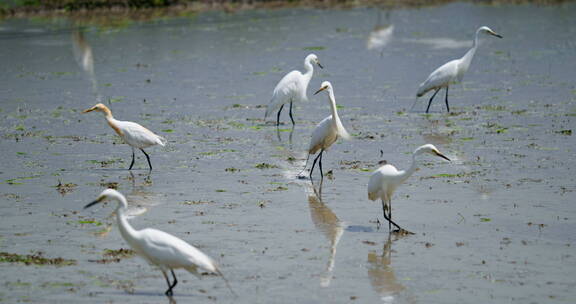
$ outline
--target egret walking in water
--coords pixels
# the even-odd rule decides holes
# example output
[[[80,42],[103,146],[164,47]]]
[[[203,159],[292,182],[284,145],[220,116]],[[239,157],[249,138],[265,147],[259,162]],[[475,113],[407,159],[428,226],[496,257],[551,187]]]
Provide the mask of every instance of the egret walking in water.
[[[450,61],[433,71],[424,82],[420,84],[417,93],[417,97],[421,97],[431,90],[435,90],[429,101],[426,111],[428,113],[432,101],[436,95],[442,88],[446,89],[445,101],[448,113],[449,112],[448,93],[449,85],[463,80],[464,75],[467,71],[471,63],[478,46],[479,33],[485,33],[502,39],[502,36],[496,33],[486,26],[481,26],[476,32],[474,42],[472,47],[462,58]]]
[[[400,231],[405,231],[393,221],[392,218],[391,198],[396,189],[416,171],[418,170],[418,164],[417,157],[425,153],[440,157],[450,161],[450,159],[439,152],[435,146],[431,144],[427,144],[419,147],[413,152],[412,159],[412,164],[408,170],[397,170],[393,165],[385,164],[373,172],[370,178],[368,186],[368,198],[373,201],[381,199],[384,217],[389,223],[389,230],[393,224]]]
[[[168,285],[165,295],[172,296],[174,287],[178,284],[174,269],[182,268],[199,277],[201,274],[199,270],[217,274],[221,276],[230,290],[234,294],[227,281],[222,274],[217,265],[211,258],[196,248],[181,239],[162,231],[150,228],[140,230],[136,230],[131,226],[126,217],[125,212],[128,206],[126,198],[119,192],[113,189],[105,189],[96,200],[86,205],[84,208],[88,208],[108,199],[118,203],[115,213],[117,217],[118,226],[121,234],[124,239],[137,254],[151,264],[157,266],[161,271]],[[168,270],[172,274],[173,280],[171,283],[168,276]]]
[[[293,101],[307,101],[307,87],[313,75],[314,68],[313,63],[317,64],[321,68],[323,68],[319,61],[318,57],[314,54],[309,54],[304,61],[304,66],[306,71],[304,74],[296,70],[290,72],[283,77],[274,89],[272,98],[267,107],[265,115],[265,119],[276,110],[278,110],[277,115],[277,127],[279,124],[279,118],[284,105],[290,103],[289,115],[293,125],[295,124],[292,114]]]
[[[149,155],[143,149],[155,145],[165,146],[165,142],[164,138],[155,134],[139,124],[133,122],[116,120],[112,115],[112,113],[108,107],[100,103],[94,106],[94,107],[84,110],[83,113],[87,113],[93,111],[99,111],[105,114],[105,117],[109,125],[132,149],[132,160],[129,169],[130,171],[134,165],[135,157],[134,147],[140,149],[144,154],[148,162],[151,171],[152,167]]]
[[[338,138],[349,139],[350,136],[342,124],[338,115],[335,98],[332,85],[329,81],[324,81],[319,90],[314,93],[315,95],[322,91],[326,90],[328,93],[331,111],[331,115],[322,120],[316,127],[313,132],[308,151],[308,156],[306,162],[305,169],[310,156],[313,155],[320,151],[317,157],[314,159],[312,167],[310,171],[310,178],[312,178],[312,174],[317,161],[319,160],[319,164],[321,176],[323,179],[322,162],[322,156],[325,151],[328,150],[331,145],[336,142]]]

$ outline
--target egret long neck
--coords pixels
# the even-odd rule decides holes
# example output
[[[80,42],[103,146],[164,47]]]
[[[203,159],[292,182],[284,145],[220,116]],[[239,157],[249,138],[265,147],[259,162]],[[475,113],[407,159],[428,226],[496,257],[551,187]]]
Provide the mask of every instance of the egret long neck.
[[[307,86],[313,75],[314,69],[314,68],[310,61],[308,60],[306,60],[304,64],[305,70],[306,72],[303,74],[306,86]]]
[[[337,111],[336,101],[335,100],[335,96],[332,89],[330,89],[328,93],[329,93],[329,99],[333,123],[337,124],[339,123],[341,124]]]
[[[412,156],[412,163],[410,167],[405,171],[403,173],[401,176],[401,179],[403,183],[406,179],[407,179],[415,172],[418,170],[418,162],[414,153]]]
[[[124,239],[133,247],[136,242],[135,241],[137,237],[138,232],[131,226],[126,217],[125,213],[126,207],[119,206],[116,211],[117,217],[118,226],[121,234]]]
[[[117,120],[113,117],[111,111],[107,108],[106,107],[103,111],[108,124],[119,136],[123,136],[123,133],[119,127],[118,124]]]
[[[464,72],[467,71],[471,63],[477,49],[480,30],[477,30],[475,36],[475,37],[472,48],[461,58],[461,68]]]

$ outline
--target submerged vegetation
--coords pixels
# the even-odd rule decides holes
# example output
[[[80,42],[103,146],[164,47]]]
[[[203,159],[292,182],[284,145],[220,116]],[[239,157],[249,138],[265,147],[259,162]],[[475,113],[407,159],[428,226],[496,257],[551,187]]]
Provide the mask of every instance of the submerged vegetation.
[[[42,252],[33,253],[33,254],[24,255],[5,252],[0,252],[0,263],[22,263],[26,265],[48,265],[65,266],[76,265],[76,260],[72,260],[66,259],[60,257],[56,258],[48,258],[44,257]]]

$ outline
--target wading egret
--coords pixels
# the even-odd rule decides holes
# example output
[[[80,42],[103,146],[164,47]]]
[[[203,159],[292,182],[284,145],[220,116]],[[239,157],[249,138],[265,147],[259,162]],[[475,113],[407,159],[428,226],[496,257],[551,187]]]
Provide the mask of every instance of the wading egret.
[[[428,113],[432,101],[436,95],[442,88],[446,89],[445,101],[448,113],[449,112],[448,95],[448,90],[450,84],[462,81],[464,74],[467,72],[478,46],[479,33],[485,33],[502,39],[502,36],[496,33],[486,26],[482,26],[476,30],[473,46],[462,58],[450,61],[433,71],[424,82],[420,84],[417,93],[417,97],[421,97],[431,90],[435,90],[429,101],[426,111]]]
[[[234,294],[227,281],[222,274],[217,265],[211,258],[196,248],[181,239],[162,231],[150,228],[140,230],[136,230],[131,226],[126,217],[125,212],[128,206],[126,198],[119,192],[113,189],[106,189],[100,194],[96,200],[86,205],[84,208],[88,208],[106,200],[115,200],[118,204],[115,212],[117,217],[118,226],[121,234],[124,239],[137,254],[149,263],[158,267],[161,271],[168,285],[168,288],[165,293],[168,297],[174,293],[172,291],[178,282],[173,269],[183,268],[200,278],[200,274],[199,270],[217,274],[221,276],[230,290]],[[173,282],[171,283],[168,276],[168,270],[172,274]]]
[[[99,103],[94,106],[94,107],[84,110],[83,113],[87,113],[93,111],[99,111],[105,114],[105,117],[109,125],[132,149],[132,160],[129,169],[130,171],[134,164],[135,157],[134,152],[134,148],[140,149],[146,157],[151,171],[152,167],[149,156],[143,149],[155,145],[165,146],[165,142],[164,138],[155,134],[139,124],[133,122],[116,120],[112,115],[111,110],[103,104]]]
[[[314,68],[313,63],[317,64],[321,68],[323,68],[319,61],[318,57],[314,54],[309,54],[304,61],[304,66],[306,71],[304,74],[296,70],[290,72],[281,79],[274,89],[272,98],[267,107],[265,114],[265,119],[276,110],[278,110],[277,115],[277,127],[279,123],[280,114],[285,104],[290,103],[289,115],[293,125],[295,124],[292,114],[292,106],[294,101],[307,101],[307,87],[313,75]]]
[[[389,221],[389,228],[391,231],[391,225],[393,225],[401,231],[403,231],[392,219],[391,197],[397,188],[418,169],[418,162],[416,158],[420,155],[424,153],[435,155],[450,161],[450,159],[439,152],[435,146],[431,144],[426,144],[419,147],[413,152],[412,159],[412,164],[408,170],[397,170],[393,165],[385,164],[373,172],[370,178],[368,186],[368,198],[373,201],[381,198],[384,218]]]
[[[317,161],[319,160],[319,165],[321,176],[323,179],[322,162],[322,156],[325,151],[328,150],[331,145],[336,142],[338,138],[350,139],[350,136],[342,124],[337,112],[336,103],[332,85],[329,81],[324,81],[319,90],[314,93],[315,95],[322,91],[326,90],[328,93],[330,106],[332,114],[321,121],[316,127],[313,132],[308,151],[308,154],[304,170],[305,169],[310,156],[320,151],[317,157],[314,159],[312,167],[310,171],[310,178],[312,178],[312,174]]]

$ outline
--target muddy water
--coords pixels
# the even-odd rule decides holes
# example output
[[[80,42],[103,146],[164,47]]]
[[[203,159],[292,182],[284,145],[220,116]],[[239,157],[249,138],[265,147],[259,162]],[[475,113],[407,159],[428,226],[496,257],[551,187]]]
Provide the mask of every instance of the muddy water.
[[[132,224],[137,228],[154,227],[176,234],[217,259],[240,298],[234,298],[218,277],[205,276],[200,280],[181,270],[173,302],[285,303],[485,303],[572,303],[576,300],[574,243],[576,226],[574,134],[576,111],[575,70],[576,6],[488,6],[457,3],[438,7],[384,11],[374,8],[343,10],[290,9],[229,14],[209,12],[183,19],[164,19],[145,23],[127,22],[118,27],[79,27],[65,20],[6,20],[0,25],[1,103],[0,251],[25,255],[42,251],[43,257],[73,259],[77,265],[60,267],[1,263],[0,302],[69,303],[169,303],[162,274],[135,257],[99,264],[106,249],[127,248],[110,215],[112,205],[86,211],[81,208],[110,185],[128,196]],[[324,169],[333,173],[320,184],[295,178],[303,167],[308,139],[316,123],[330,113],[325,94],[295,107],[296,128],[291,133],[289,122],[277,129],[261,120],[273,87],[285,72],[302,67],[302,59],[310,52],[316,53],[325,67],[311,81],[309,93],[326,80],[333,82],[341,119],[354,139],[336,144],[324,158]],[[416,234],[408,237],[388,236],[386,225],[378,227],[376,220],[383,221],[380,206],[367,200],[366,189],[369,175],[381,158],[406,169],[412,149],[427,142],[437,145],[453,162],[423,157],[423,167],[398,190],[393,201],[395,221]],[[466,52],[476,27],[487,24],[505,38],[484,37],[464,83],[450,89],[451,114],[445,113],[442,94],[438,96],[429,115],[425,115],[426,97],[414,104],[416,86],[437,66]],[[155,170],[148,175],[145,158],[138,153],[134,172],[129,173],[130,148],[120,142],[98,113],[79,114],[99,101],[109,104],[117,118],[137,121],[169,139],[166,148],[148,148]],[[285,110],[281,121],[290,122]]]

